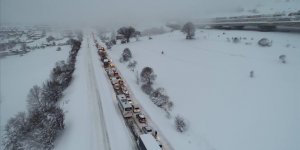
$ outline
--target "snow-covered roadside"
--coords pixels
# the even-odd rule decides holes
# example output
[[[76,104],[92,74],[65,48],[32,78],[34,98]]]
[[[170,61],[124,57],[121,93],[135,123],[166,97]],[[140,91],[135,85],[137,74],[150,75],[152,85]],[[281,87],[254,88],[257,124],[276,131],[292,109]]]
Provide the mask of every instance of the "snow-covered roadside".
[[[300,148],[299,140],[300,126],[300,98],[299,91],[300,87],[299,34],[287,33],[273,33],[246,31],[203,30],[203,32],[197,32],[197,40],[186,41],[181,33],[177,32],[156,36],[151,40],[144,38],[140,41],[127,44],[114,46],[109,53],[141,104],[175,149],[212,149],[235,150],[241,149],[274,150],[287,149],[296,150]],[[164,87],[175,105],[173,112],[181,115],[189,120],[189,130],[184,134],[176,133],[173,120],[166,119],[163,112],[152,103],[136,84],[135,74],[118,61],[125,47],[130,48],[133,54],[133,59],[137,60],[139,72],[145,66],[150,66],[158,76],[155,86]],[[271,48],[262,48],[257,45],[257,41],[264,36],[274,41]],[[247,39],[237,44],[226,42],[226,37],[246,37]],[[286,54],[289,62],[285,64],[279,63],[278,56],[282,54]],[[249,78],[249,71],[254,69],[255,75],[254,79]],[[250,42],[249,46],[244,42]],[[164,55],[160,54],[163,49]]]
[[[86,32],[83,43],[78,55],[76,64],[76,68],[73,81],[70,86],[66,91],[62,106],[66,113],[66,130],[62,137],[58,141],[57,145],[55,149],[60,150],[86,149],[93,150],[105,149],[120,150],[118,149],[130,150],[134,149],[135,144],[129,135],[130,135],[121,115],[114,101],[115,97],[112,93],[110,85],[104,75],[100,61],[98,59],[97,50],[93,43],[91,33]]]
[[[30,89],[35,85],[41,85],[45,80],[49,78],[49,74],[57,61],[65,60],[68,56],[70,50],[70,46],[62,46],[62,51],[56,51],[56,47],[52,47],[33,51],[23,56],[18,55],[0,58],[0,97],[1,102],[0,115],[1,119],[0,124],[1,128],[0,129],[2,134],[7,121],[19,112],[26,111],[27,102],[26,104],[27,95]]]

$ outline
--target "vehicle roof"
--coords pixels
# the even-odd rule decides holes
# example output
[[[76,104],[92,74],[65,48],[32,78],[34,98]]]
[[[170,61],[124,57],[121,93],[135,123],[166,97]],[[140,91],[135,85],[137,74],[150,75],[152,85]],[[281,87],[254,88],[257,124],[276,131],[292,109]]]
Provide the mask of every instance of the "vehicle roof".
[[[142,118],[145,118],[145,115],[141,114],[137,114]]]
[[[140,137],[144,144],[147,149],[148,150],[161,150],[161,149],[158,144],[157,142],[151,134],[143,134],[141,135],[140,136]]]
[[[120,94],[116,96],[121,99],[126,99],[126,96],[124,94]]]
[[[153,129],[149,126],[146,126],[142,127],[148,130],[152,130]]]

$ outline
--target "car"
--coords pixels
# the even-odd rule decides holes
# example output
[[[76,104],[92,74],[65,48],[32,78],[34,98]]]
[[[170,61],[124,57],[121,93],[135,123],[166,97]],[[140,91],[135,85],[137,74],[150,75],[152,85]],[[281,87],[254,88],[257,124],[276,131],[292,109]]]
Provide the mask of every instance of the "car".
[[[113,86],[115,90],[119,90],[120,89],[120,85],[118,84],[114,84]]]
[[[122,91],[126,96],[129,95],[129,92],[125,86],[121,86],[121,89]],[[120,85],[124,85],[122,84],[119,82]]]
[[[127,99],[128,103],[132,104],[132,100],[131,99],[127,97]],[[123,94],[124,94],[124,93],[123,92]]]
[[[140,111],[140,109],[138,105],[134,104],[132,104],[133,112],[135,113],[139,113]]]
[[[118,79],[115,77],[111,77],[110,79],[112,84],[118,84]]]
[[[140,123],[146,123],[146,118],[144,114],[139,113],[135,115],[137,116],[136,117]]]
[[[148,133],[152,134],[152,130],[153,131],[151,127],[149,126],[146,126],[142,127],[142,129],[143,133],[147,134]]]

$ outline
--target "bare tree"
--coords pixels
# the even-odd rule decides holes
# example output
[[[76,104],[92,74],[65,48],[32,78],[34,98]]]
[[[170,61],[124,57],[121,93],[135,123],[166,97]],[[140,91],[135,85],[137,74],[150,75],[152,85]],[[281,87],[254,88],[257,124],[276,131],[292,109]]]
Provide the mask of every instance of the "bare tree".
[[[134,71],[135,68],[137,64],[137,61],[134,60],[129,62],[127,67],[132,71]]]
[[[186,35],[186,39],[193,39],[195,35],[195,27],[193,23],[191,22],[187,22],[183,27],[181,31],[185,33]]]
[[[187,130],[187,125],[183,117],[177,115],[175,118],[175,122],[176,128],[178,132],[183,132]]]
[[[40,109],[38,108],[42,107],[42,97],[41,92],[42,94],[42,90],[39,86],[35,85],[30,89],[28,96],[27,97],[27,103],[29,111],[30,112],[36,109]]]

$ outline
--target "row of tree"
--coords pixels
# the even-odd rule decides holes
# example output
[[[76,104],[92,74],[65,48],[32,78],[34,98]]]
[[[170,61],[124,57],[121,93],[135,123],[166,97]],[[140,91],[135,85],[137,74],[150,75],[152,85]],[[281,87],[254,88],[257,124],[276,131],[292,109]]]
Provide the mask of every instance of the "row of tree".
[[[57,104],[63,94],[63,90],[67,88],[70,83],[72,79],[72,73],[74,72],[75,68],[76,57],[81,45],[81,41],[72,40],[72,48],[69,54],[68,61],[61,61],[56,64],[51,73],[51,77],[49,81],[44,82],[41,87],[36,85],[30,89],[27,99],[28,113],[22,112],[18,113],[15,117],[11,118],[6,125],[3,144],[4,144],[4,149],[12,150],[17,149],[53,149],[55,140],[60,134],[64,128],[64,112]]]
[[[167,112],[171,110],[173,106],[173,102],[170,100],[169,95],[168,97],[164,88],[160,88],[154,89],[152,86],[157,76],[151,67],[144,67],[140,75],[140,79],[142,83],[141,88],[143,92],[147,94],[154,104],[159,107],[164,109]]]

